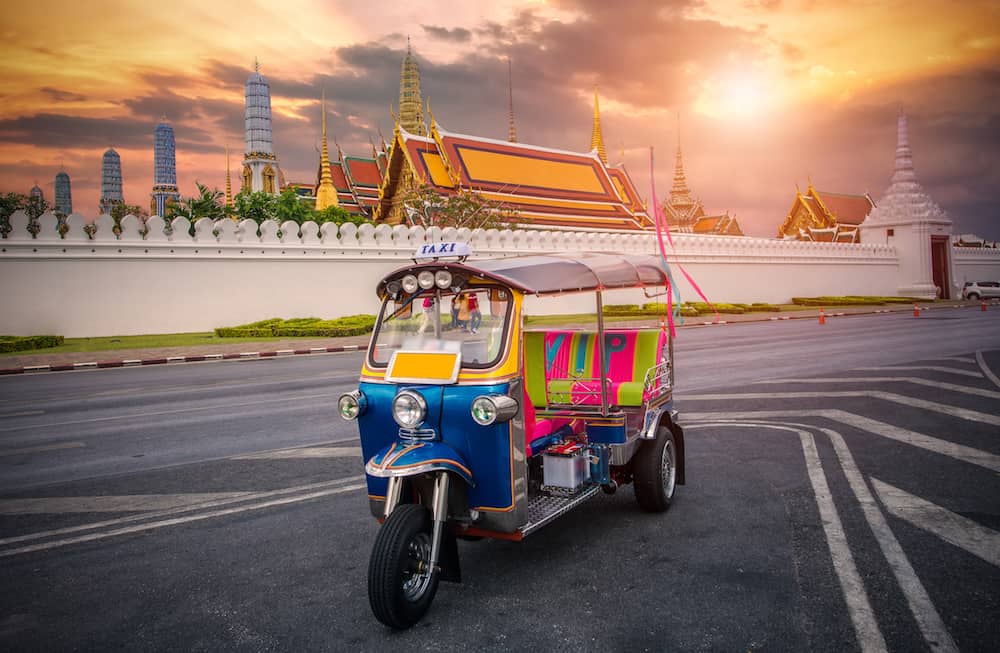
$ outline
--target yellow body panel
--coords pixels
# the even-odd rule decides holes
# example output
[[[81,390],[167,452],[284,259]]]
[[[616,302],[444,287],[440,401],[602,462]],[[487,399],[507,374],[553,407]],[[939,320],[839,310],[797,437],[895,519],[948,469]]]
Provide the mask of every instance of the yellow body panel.
[[[540,159],[502,153],[459,148],[459,153],[472,179],[516,186],[526,186],[592,193],[606,195],[606,190],[599,180],[595,167],[589,164],[581,164]]]
[[[445,381],[452,379],[459,356],[457,352],[415,352],[399,351],[394,354],[390,367],[387,372],[388,376],[405,379],[409,382],[414,382],[418,379],[430,382]]]

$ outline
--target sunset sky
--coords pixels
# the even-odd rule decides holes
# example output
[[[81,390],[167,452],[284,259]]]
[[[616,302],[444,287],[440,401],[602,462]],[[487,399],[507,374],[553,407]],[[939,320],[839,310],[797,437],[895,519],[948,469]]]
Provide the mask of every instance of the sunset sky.
[[[51,202],[54,176],[62,166],[72,177],[74,210],[88,216],[96,215],[102,152],[112,144],[122,156],[126,201],[148,208],[152,174],[153,126],[164,113],[176,129],[178,184],[183,195],[193,194],[195,181],[223,188],[226,144],[232,148],[235,182],[243,153],[243,86],[256,57],[271,85],[275,150],[287,180],[313,182],[318,159],[321,90],[327,93],[330,131],[347,154],[370,154],[369,139],[393,133],[389,106],[398,100],[400,66],[408,35],[421,70],[423,95],[446,130],[503,139],[507,131],[507,56],[512,62],[517,134],[521,142],[580,151],[589,150],[593,86],[600,90],[603,128],[610,162],[624,161],[643,194],[649,196],[648,147],[656,148],[656,189],[661,198],[669,190],[678,135],[677,114],[689,185],[710,211],[733,211],[749,235],[773,236],[790,207],[797,183],[804,189],[809,179],[821,190],[882,195],[892,171],[896,116],[901,105],[908,115],[917,177],[955,222],[954,232],[1000,238],[1000,5],[994,1],[933,2],[922,0],[735,0],[700,2],[573,0],[444,1],[419,3],[388,1],[213,2],[177,0],[168,3],[39,1],[6,7],[0,33],[0,191],[26,192],[37,181]]]

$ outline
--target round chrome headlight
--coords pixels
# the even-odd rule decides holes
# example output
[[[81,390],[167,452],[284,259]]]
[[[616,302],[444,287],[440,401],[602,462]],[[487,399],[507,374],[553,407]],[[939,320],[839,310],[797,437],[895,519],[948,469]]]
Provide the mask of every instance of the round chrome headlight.
[[[398,425],[404,428],[417,428],[424,422],[427,412],[426,400],[419,393],[409,390],[403,390],[393,399],[392,410],[394,419]]]
[[[518,404],[516,400],[505,395],[483,395],[474,399],[471,405],[471,416],[476,423],[483,426],[487,426],[497,422],[505,422],[516,416],[518,409]]]
[[[359,391],[355,390],[341,395],[338,401],[338,411],[341,417],[346,420],[354,420],[363,413],[366,406],[366,397]]]
[[[452,275],[450,271],[446,270],[441,270],[436,272],[434,277],[436,286],[441,289],[444,290],[448,289],[452,281]]]
[[[385,288],[387,295],[391,298],[395,300],[400,292],[401,287],[401,283],[397,280],[393,280],[386,284]]]
[[[434,273],[428,270],[424,270],[418,274],[417,279],[419,286],[424,289],[431,289],[435,284],[435,277]]]
[[[416,275],[408,274],[401,279],[402,289],[408,294],[413,294],[418,288],[418,281]]]

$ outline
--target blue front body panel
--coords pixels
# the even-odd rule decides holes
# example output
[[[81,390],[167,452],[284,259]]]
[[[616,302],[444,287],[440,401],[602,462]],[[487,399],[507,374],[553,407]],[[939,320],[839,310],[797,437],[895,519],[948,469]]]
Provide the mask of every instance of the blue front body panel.
[[[415,390],[425,397],[428,407],[428,417],[422,428],[433,428],[437,433],[437,438],[452,447],[462,459],[457,461],[470,469],[474,484],[468,488],[469,508],[505,510],[513,505],[512,445],[510,423],[480,426],[471,418],[471,402],[482,394],[508,394],[509,383],[469,386],[401,385],[374,383],[361,383],[359,389],[367,397],[367,410],[358,419],[363,455],[366,463],[398,440],[399,428],[392,416],[391,404],[398,391],[405,389]],[[386,495],[387,479],[367,475],[369,495],[380,498]]]

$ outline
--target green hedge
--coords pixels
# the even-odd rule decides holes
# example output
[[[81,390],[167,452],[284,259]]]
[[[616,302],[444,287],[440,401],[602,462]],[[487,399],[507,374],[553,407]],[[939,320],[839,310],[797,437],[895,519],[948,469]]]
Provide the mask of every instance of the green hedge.
[[[284,320],[280,318],[273,318],[235,327],[223,327],[215,329],[215,334],[221,338],[286,337],[336,337],[368,334],[374,326],[376,316],[363,314],[328,320],[313,317]]]
[[[850,306],[854,305],[858,306],[892,304],[909,304],[915,302],[923,302],[927,301],[908,297],[851,296],[822,296],[820,297],[793,297],[792,302],[797,305],[808,306]]]
[[[21,337],[17,336],[0,336],[0,353],[5,353],[46,348],[54,347],[64,344],[64,336],[46,335]]]

